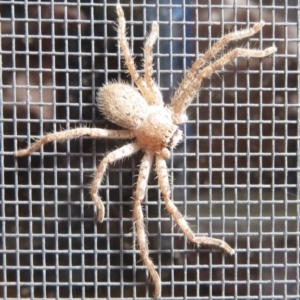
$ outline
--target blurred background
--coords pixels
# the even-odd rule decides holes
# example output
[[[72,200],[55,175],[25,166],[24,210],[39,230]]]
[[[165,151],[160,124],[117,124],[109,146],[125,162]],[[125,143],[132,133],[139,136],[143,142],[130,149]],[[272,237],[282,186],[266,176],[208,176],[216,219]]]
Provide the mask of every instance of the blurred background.
[[[229,32],[248,27],[263,19],[267,25],[251,39],[230,43],[217,57],[238,46],[249,48],[265,48],[275,45],[278,49],[275,55],[262,59],[237,59],[204,81],[203,87],[187,112],[189,120],[182,128],[185,137],[168,162],[173,199],[196,233],[223,239],[237,251],[233,257],[226,256],[221,251],[188,243],[164,209],[155,173],[152,173],[144,206],[145,221],[148,229],[150,254],[162,279],[162,299],[299,299],[300,262],[299,249],[300,219],[300,163],[298,159],[300,130],[299,121],[299,28],[300,2],[275,0],[205,0],[55,1],[1,1],[1,54],[2,58],[0,102],[0,165],[1,191],[0,224],[2,236],[0,243],[0,294],[3,299],[67,298],[72,299],[151,299],[153,288],[146,269],[140,259],[132,216],[132,198],[142,153],[110,167],[100,192],[106,207],[106,218],[102,224],[96,222],[94,207],[89,195],[89,186],[98,163],[108,152],[123,145],[124,141],[92,140],[88,138],[47,145],[29,157],[14,158],[13,152],[49,132],[81,126],[116,128],[99,113],[95,97],[97,88],[112,80],[132,82],[122,63],[116,37],[116,3],[122,4],[127,21],[127,33],[138,68],[142,70],[144,42],[153,20],[157,20],[160,28],[159,38],[154,50],[154,77],[161,89],[165,103],[169,103],[181,80],[193,62],[223,35]]]

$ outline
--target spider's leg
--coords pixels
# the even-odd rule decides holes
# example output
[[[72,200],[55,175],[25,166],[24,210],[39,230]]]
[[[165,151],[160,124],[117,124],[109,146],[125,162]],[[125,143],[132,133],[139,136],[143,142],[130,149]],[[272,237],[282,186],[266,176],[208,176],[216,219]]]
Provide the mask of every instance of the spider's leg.
[[[222,249],[229,254],[232,255],[234,254],[234,250],[225,242],[223,240],[207,237],[197,237],[191,229],[186,221],[182,215],[174,204],[170,197],[171,193],[170,186],[168,178],[168,172],[166,163],[164,159],[160,155],[156,155],[156,169],[158,177],[158,180],[164,201],[167,209],[179,227],[189,240],[195,243],[200,244],[211,245],[216,246]]]
[[[277,47],[270,47],[263,50],[256,50],[241,48],[236,48],[232,50],[217,60],[200,71],[197,75],[194,81],[190,83],[187,89],[181,93],[180,102],[179,100],[175,103],[171,104],[175,117],[180,117],[190,104],[193,100],[202,84],[202,80],[208,77],[217,70],[221,68],[228,63],[234,59],[238,57],[245,57],[249,58],[251,57],[262,58],[270,55],[277,51]]]
[[[98,219],[101,223],[105,215],[105,211],[103,203],[99,195],[98,196],[98,191],[102,181],[108,165],[117,161],[125,158],[131,156],[140,150],[140,147],[135,143],[130,143],[119,148],[109,153],[103,158],[98,167],[94,176],[91,186],[90,194],[94,203],[97,208]]]
[[[149,104],[153,103],[152,102],[152,98],[148,88],[145,82],[141,76],[140,76],[136,70],[136,67],[134,61],[132,57],[132,52],[129,46],[126,36],[126,21],[124,15],[123,9],[120,5],[116,5],[116,9],[118,17],[118,38],[119,42],[124,58],[125,64],[127,68],[129,73],[134,81],[136,85],[147,102]]]
[[[46,135],[26,149],[20,150],[15,152],[14,155],[18,157],[25,156],[30,154],[34,152],[44,145],[51,142],[56,141],[63,141],[74,138],[78,138],[86,136],[93,138],[102,139],[130,139],[134,138],[132,132],[128,130],[111,130],[94,128],[82,127],[81,128],[77,128],[54,133],[50,133]]]
[[[137,242],[140,250],[140,254],[142,259],[144,263],[147,267],[153,281],[155,288],[155,292],[154,294],[155,298],[159,297],[161,293],[161,281],[159,276],[155,269],[155,266],[152,261],[149,257],[148,245],[148,241],[145,229],[143,212],[142,207],[142,203],[144,200],[148,182],[149,174],[150,174],[153,161],[153,157],[150,153],[146,153],[143,158],[141,162],[140,169],[138,177],[133,210],[134,218],[137,234]]]
[[[158,33],[159,31],[157,22],[153,22],[152,26],[151,31],[145,43],[144,50],[144,64],[145,80],[146,84],[152,95],[152,103],[150,104],[159,105],[163,105],[163,101],[162,96],[158,87],[155,83],[152,77],[153,73],[153,48],[156,41],[158,37]]]
[[[203,67],[210,60],[225,46],[232,41],[234,41],[246,38],[252,36],[260,30],[266,24],[262,21],[258,22],[253,27],[233,32],[226,35],[221,38],[209,49],[203,54],[195,61],[190,69],[185,76],[180,85],[176,91],[174,96],[171,102],[171,107],[175,107],[179,104],[177,103],[182,101],[182,94],[185,90],[189,88],[190,84],[194,81],[197,76],[199,69]]]

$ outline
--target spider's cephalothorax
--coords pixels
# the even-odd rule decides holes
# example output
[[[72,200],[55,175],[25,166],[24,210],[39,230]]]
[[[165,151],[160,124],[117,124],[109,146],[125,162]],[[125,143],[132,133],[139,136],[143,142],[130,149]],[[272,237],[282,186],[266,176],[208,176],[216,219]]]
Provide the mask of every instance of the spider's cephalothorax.
[[[30,147],[16,152],[14,156],[25,156],[35,151],[43,145],[52,141],[60,141],[72,138],[87,136],[94,138],[119,139],[130,139],[134,141],[107,154],[100,163],[94,177],[90,193],[98,212],[98,219],[102,222],[105,212],[103,202],[99,196],[98,191],[108,165],[116,161],[132,155],[141,150],[145,153],[141,162],[139,175],[137,181],[133,210],[139,248],[142,259],[149,271],[155,286],[154,296],[159,297],[161,293],[161,280],[149,255],[147,237],[145,232],[142,205],[145,195],[149,176],[154,160],[159,184],[166,208],[182,231],[190,241],[199,244],[213,245],[219,247],[229,254],[234,254],[234,250],[222,240],[208,237],[196,236],[172,201],[166,159],[170,157],[170,149],[176,146],[182,139],[182,134],[177,125],[186,121],[185,111],[196,95],[201,85],[203,79],[209,76],[218,69],[222,68],[225,64],[240,56],[261,58],[276,52],[276,47],[270,47],[264,50],[256,50],[240,48],[235,48],[223,56],[208,64],[222,48],[231,41],[251,36],[260,30],[264,25],[263,21],[255,24],[252,28],[230,33],[221,38],[215,45],[195,61],[181,83],[168,107],[164,106],[161,94],[158,87],[152,78],[152,63],[153,57],[152,50],[158,36],[158,24],[154,21],[150,34],[145,43],[144,52],[144,78],[140,76],[136,70],[131,51],[126,38],[125,20],[122,8],[118,4],[117,8],[118,22],[118,39],[127,69],[137,88],[136,89],[125,83],[110,83],[101,88],[97,96],[99,107],[108,120],[127,129],[121,130],[113,130],[94,128],[77,128],[46,135]]]

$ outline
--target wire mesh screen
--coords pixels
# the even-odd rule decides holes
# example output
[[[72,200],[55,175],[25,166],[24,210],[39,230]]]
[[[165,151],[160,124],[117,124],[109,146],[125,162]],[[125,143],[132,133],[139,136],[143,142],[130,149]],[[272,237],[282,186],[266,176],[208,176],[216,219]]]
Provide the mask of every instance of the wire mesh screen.
[[[143,69],[143,43],[154,19],[159,23],[159,37],[154,50],[154,77],[167,104],[192,63],[225,33],[251,26],[262,18],[266,23],[265,27],[251,38],[229,44],[216,58],[238,46],[259,49],[275,45],[278,49],[274,55],[261,59],[236,59],[204,81],[201,90],[186,112],[189,119],[181,128],[185,136],[167,162],[173,200],[195,233],[222,239],[235,249],[235,256],[224,255],[219,249],[196,245],[189,242],[166,211],[154,169],[151,174],[143,206],[143,212],[149,240],[149,254],[155,264],[162,283],[162,299],[299,299],[299,283],[300,185],[298,156],[300,131],[298,122],[299,82],[299,1],[219,0],[178,1],[174,0],[120,1],[126,17],[127,36],[139,70]],[[0,293],[3,299],[37,298],[102,299],[152,299],[153,286],[146,268],[141,261],[132,212],[137,176],[143,152],[111,165],[99,191],[104,203],[107,215],[102,223],[97,222],[95,211],[89,192],[91,181],[98,164],[107,153],[120,147],[129,141],[84,138],[58,143],[50,143],[28,156],[17,158],[12,154],[47,133],[83,126],[112,129],[119,127],[107,121],[97,108],[96,89],[109,81],[125,81],[134,86],[122,62],[122,56],[117,45],[115,1],[12,1],[1,1],[1,54],[2,58],[0,111],[1,183],[1,202]]]

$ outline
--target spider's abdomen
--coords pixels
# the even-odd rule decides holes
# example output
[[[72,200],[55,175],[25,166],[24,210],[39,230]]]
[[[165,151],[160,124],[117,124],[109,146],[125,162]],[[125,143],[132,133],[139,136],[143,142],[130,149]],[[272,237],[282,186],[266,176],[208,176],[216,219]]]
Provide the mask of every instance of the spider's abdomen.
[[[99,89],[97,97],[98,104],[101,111],[109,121],[125,128],[130,129],[136,129],[146,119],[148,112],[148,106],[146,102],[140,93],[135,89],[127,84],[123,83],[110,83],[106,85]]]

